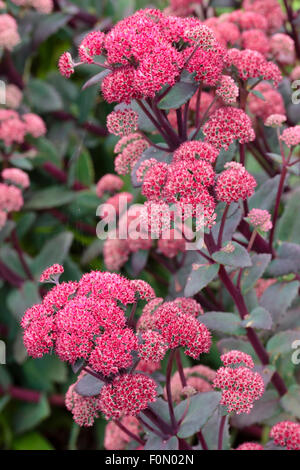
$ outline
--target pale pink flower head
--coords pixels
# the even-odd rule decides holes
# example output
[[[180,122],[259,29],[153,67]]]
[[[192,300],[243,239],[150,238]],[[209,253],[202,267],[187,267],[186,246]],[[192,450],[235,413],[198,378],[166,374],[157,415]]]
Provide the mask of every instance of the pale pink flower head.
[[[230,76],[226,75],[222,75],[220,82],[216,90],[216,94],[222,99],[225,104],[230,104],[236,102],[239,95],[239,91],[238,87],[234,81]]]
[[[249,108],[254,118],[260,118],[265,121],[267,117],[273,114],[285,114],[285,108],[284,101],[281,94],[276,90],[268,83],[264,82],[258,84],[254,89],[254,91],[258,91],[263,95],[264,99],[252,93],[249,97],[248,102]]]
[[[140,279],[136,279],[131,281],[131,287],[135,290],[137,298],[140,299],[149,301],[157,297],[154,290],[150,284],[143,280]]]
[[[206,123],[203,128],[203,132],[205,135],[205,141],[219,149],[222,147],[226,150],[236,139],[241,143],[247,143],[255,139],[255,134],[249,116],[241,109],[229,107],[222,107],[213,113]]]
[[[20,105],[23,97],[23,93],[22,92],[17,86],[13,84],[10,84],[6,86],[6,106],[13,109],[17,109]]]
[[[32,7],[36,9],[39,12],[43,14],[49,14],[52,12],[53,8],[53,0],[29,0]]]
[[[117,424],[113,421],[109,421],[105,427],[104,446],[106,450],[125,450],[128,444],[132,440],[130,436],[121,430]],[[137,418],[130,416],[128,416],[121,419],[121,424],[127,428],[131,432],[136,435],[140,434],[143,430]]]
[[[30,185],[30,181],[27,173],[26,173],[22,170],[15,168],[6,168],[1,173],[3,180],[16,185],[24,189],[28,188]]]
[[[242,44],[244,49],[248,49],[259,52],[264,56],[267,56],[270,49],[270,43],[269,39],[266,35],[265,32],[259,29],[250,29],[242,32]]]
[[[289,147],[293,147],[299,145],[300,141],[300,125],[295,125],[297,126],[290,127],[285,129],[282,133],[280,137],[281,140]]]
[[[135,132],[138,128],[138,114],[134,111],[131,108],[126,109],[114,111],[107,116],[107,127],[109,132],[115,135],[123,136],[127,136]]]
[[[80,426],[86,427],[90,427],[94,424],[94,420],[99,417],[99,404],[97,396],[89,397],[84,396],[80,395],[76,392],[75,388],[77,384],[86,374],[85,372],[81,372],[78,377],[77,381],[69,387],[65,397],[65,404],[67,409],[72,413],[74,421]]]
[[[20,119],[18,114],[14,113],[10,110],[1,110],[0,119],[0,137],[4,142],[6,146],[10,146],[14,143],[18,143],[20,144],[24,142],[26,131],[26,126],[24,122]]]
[[[71,54],[68,52],[64,52],[60,57],[58,63],[58,67],[61,74],[67,78],[71,78],[70,77],[74,72],[75,71],[74,67],[74,63]]]
[[[107,419],[111,418],[111,417],[119,419],[125,416],[135,416],[148,407],[149,403],[156,401],[157,393],[157,383],[151,378],[139,373],[135,374],[126,374],[116,377],[111,384],[105,385],[101,390],[99,398],[99,405],[100,409]]]
[[[236,202],[240,199],[244,200],[253,195],[256,186],[256,182],[254,178],[241,164],[234,162],[230,162],[225,165],[225,169],[218,178],[216,188],[216,193],[218,200],[231,204],[232,202]]]
[[[213,390],[212,383],[216,375],[216,372],[208,367],[203,365],[197,365],[192,367],[183,369],[184,375],[186,379],[187,386],[193,389],[196,393],[199,392],[201,393],[206,392]],[[175,402],[178,403],[184,398],[186,397],[189,391],[184,387],[182,385],[180,375],[177,370],[173,375],[171,379],[171,385],[172,397]],[[164,393],[165,398],[167,398],[166,390],[165,388]]]
[[[30,134],[34,137],[37,138],[42,136],[46,134],[46,127],[45,123],[41,117],[36,114],[32,113],[27,113],[22,116],[23,119],[25,123],[26,128],[26,132]]]
[[[247,218],[249,222],[254,228],[258,229],[263,232],[267,232],[271,229],[273,225],[271,219],[271,214],[266,210],[259,209],[255,208],[254,208],[248,213]]]
[[[109,173],[105,175],[98,181],[96,188],[96,193],[99,198],[103,196],[105,192],[112,193],[116,192],[121,190],[124,184],[123,180],[121,178],[114,174],[109,174]]]
[[[116,157],[115,162],[115,170],[119,175],[123,175],[127,174],[132,170],[139,158],[142,154],[149,146],[148,142],[144,139],[134,139],[132,142],[128,143],[122,152]]]
[[[265,17],[267,21],[268,29],[269,32],[273,32],[278,30],[283,24],[285,17],[284,13],[278,0],[243,0],[243,8],[247,11],[251,11],[259,14]]]
[[[9,49],[7,50],[12,50],[20,41],[20,37],[18,32],[17,23],[15,19],[10,15],[6,13],[0,15],[0,46]]]
[[[12,185],[9,186],[0,182],[0,210],[6,212],[19,211],[22,207],[24,203],[22,194],[21,190],[17,187]]]
[[[291,37],[286,34],[281,33],[277,33],[271,37],[270,44],[271,52],[275,59],[282,64],[289,65],[294,63],[295,59],[295,46],[294,41]]]
[[[64,269],[62,265],[58,264],[55,264],[44,270],[40,277],[40,282],[48,282],[52,283],[57,284],[60,276],[64,271]]]
[[[87,63],[93,63],[94,61],[93,56],[99,56],[102,54],[102,50],[104,45],[105,35],[102,31],[93,31],[85,36],[79,47],[79,55],[82,62]]]
[[[2,210],[0,210],[0,231],[3,228],[6,223],[7,219],[7,213]]]
[[[140,183],[142,183],[147,172],[151,167],[157,164],[157,160],[153,158],[151,158],[142,162],[138,169],[137,168],[136,175],[137,181]]]
[[[296,65],[298,66],[294,67],[290,75],[290,77],[292,81],[297,80],[299,80],[300,78],[300,65]]]
[[[110,238],[108,237],[105,241],[103,247],[103,254],[104,260],[106,267],[109,271],[119,271],[123,265],[127,262],[129,258],[130,250],[128,245],[128,241],[124,239],[114,238]]]
[[[277,127],[281,127],[282,125],[287,119],[286,115],[282,114],[273,114],[269,116],[268,116],[264,123],[264,125],[268,127],[272,127],[276,128]]]
[[[261,444],[253,442],[246,442],[244,443],[239,445],[235,450],[242,451],[250,451],[252,450],[257,451],[264,450],[264,448]]]
[[[129,136],[124,136],[119,140],[115,146],[114,151],[114,153],[119,153],[124,151],[128,145],[129,145],[138,140],[143,140],[143,137],[140,135],[142,134],[134,133],[132,134],[127,135]]]
[[[158,248],[161,252],[165,256],[169,258],[173,258],[178,255],[179,252],[185,252],[185,241],[181,233],[175,229],[171,229],[168,233],[168,236],[164,236],[164,233],[162,233],[162,237],[158,240]]]
[[[274,439],[274,444],[284,447],[288,450],[300,450],[300,424],[290,421],[282,421],[273,426],[270,433],[270,437]]]
[[[201,49],[206,50],[211,48],[216,45],[216,37],[212,29],[205,25],[200,23],[198,25],[194,25],[188,26],[184,32],[184,38],[187,38],[191,42],[195,42]]]

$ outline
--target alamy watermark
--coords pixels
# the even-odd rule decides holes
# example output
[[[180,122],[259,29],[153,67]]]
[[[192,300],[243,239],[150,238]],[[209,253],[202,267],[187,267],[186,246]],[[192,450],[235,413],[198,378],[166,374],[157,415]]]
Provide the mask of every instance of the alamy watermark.
[[[205,219],[204,214],[204,209],[202,205],[182,204],[162,205],[158,203],[153,203],[147,207],[142,204],[133,204],[128,208],[126,196],[121,195],[118,202],[118,207],[105,203],[98,206],[96,214],[101,219],[96,228],[97,237],[102,240],[111,239],[121,239],[141,240],[153,239],[176,240],[185,239],[185,250],[198,250],[203,247]]]

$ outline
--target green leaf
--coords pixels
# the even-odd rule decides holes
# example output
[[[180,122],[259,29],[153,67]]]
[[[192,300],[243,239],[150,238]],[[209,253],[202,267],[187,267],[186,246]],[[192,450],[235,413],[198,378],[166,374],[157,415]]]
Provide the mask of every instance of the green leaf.
[[[206,286],[216,277],[219,270],[219,264],[194,264],[191,271],[184,289],[184,294],[186,297],[190,297],[196,294]]]
[[[201,429],[212,415],[218,406],[221,398],[221,393],[213,391],[209,392],[206,392],[195,395],[190,398],[183,401],[175,407],[175,415],[177,420],[180,420],[185,412],[187,405],[188,407],[188,411],[181,424],[177,436],[183,438],[190,437]]]
[[[277,194],[280,176],[278,175],[273,178],[269,179],[264,183],[256,190],[254,194],[249,200],[249,209],[258,208],[270,211],[273,208]]]
[[[56,90],[52,85],[48,84],[43,80],[33,79],[29,80],[26,89],[26,95],[29,102],[32,108],[37,111],[42,113],[55,111],[63,108],[63,102],[60,96]]]
[[[17,437],[13,440],[12,447],[13,450],[54,450],[54,448],[48,440],[38,432],[31,432]]]
[[[213,260],[220,264],[236,267],[242,268],[251,266],[252,264],[249,254],[243,246],[236,242],[228,242],[220,251],[216,252],[212,255]]]
[[[271,356],[273,362],[275,362],[279,355],[293,354],[291,353],[293,352],[292,345],[293,342],[300,339],[300,333],[296,331],[290,330],[286,330],[288,331],[283,331],[275,335],[268,341],[266,349]]]
[[[74,163],[70,166],[68,182],[70,186],[77,180],[86,186],[91,186],[94,181],[94,168],[92,159],[88,150],[85,147],[81,152],[78,158],[75,159]]]
[[[192,81],[192,75],[186,75],[181,78],[181,80],[174,85],[167,94],[159,103],[159,108],[166,110],[173,109],[177,109],[190,100],[197,90],[200,85]]]
[[[30,160],[29,159],[17,156],[12,156],[10,159],[10,163],[14,166],[20,168],[24,170],[28,170],[28,171],[32,170],[33,166]]]
[[[246,333],[244,329],[240,327],[240,318],[236,315],[232,313],[225,312],[221,312],[211,311],[213,312],[208,312],[203,315],[199,316],[198,319],[201,323],[203,323],[210,329],[214,331],[218,331],[224,333],[242,335]]]
[[[70,249],[72,243],[73,237],[72,233],[68,232],[63,232],[49,240],[44,246],[40,252],[33,261],[31,265],[32,272],[37,279],[45,269],[50,266],[56,263],[61,264],[66,257]]]
[[[248,315],[245,318],[240,324],[246,328],[250,327],[253,328],[264,329],[268,330],[271,329],[273,321],[271,316],[269,312],[265,309],[261,307],[257,307]]]
[[[33,34],[33,47],[37,47],[50,36],[56,32],[61,28],[67,24],[72,15],[58,12],[54,12],[49,15],[41,15],[38,23],[37,28],[34,29]]]
[[[68,204],[73,201],[75,197],[75,193],[60,186],[52,186],[35,192],[27,202],[26,202],[24,206],[26,210],[36,210],[47,209],[51,208],[58,207]]]
[[[250,90],[249,91],[249,92],[259,98],[264,101],[266,101],[266,98],[264,96],[259,90],[252,89]]]
[[[279,248],[277,252],[277,258],[272,261],[268,269],[268,274],[275,277],[285,275],[291,273],[297,273],[300,269],[300,246],[297,244],[284,242],[278,246]]]
[[[50,415],[50,409],[46,396],[42,395],[38,403],[24,403],[20,404],[14,416],[14,429],[16,434],[20,434],[31,429],[35,427]]]
[[[251,290],[255,285],[258,279],[261,278],[267,267],[271,259],[271,254],[252,254],[251,257],[252,266],[243,270],[242,278],[241,281],[241,285],[242,293],[245,294]]]
[[[12,290],[7,297],[7,304],[10,310],[18,320],[22,317],[26,309],[30,308],[33,305],[41,302],[41,299],[39,293],[37,284],[31,281],[25,281],[21,288]]]
[[[288,391],[281,399],[281,405],[283,406],[284,410],[293,415],[295,418],[300,419],[300,386],[296,384],[295,384],[290,387]]]
[[[292,243],[300,244],[300,218],[295,215],[299,213],[300,201],[300,194],[297,189],[287,203],[286,206],[277,226],[276,235],[277,240],[285,241]]]
[[[220,421],[221,417],[218,409],[216,409],[214,413],[203,427],[201,431],[209,450],[218,450],[218,434],[215,430],[220,428]],[[229,450],[230,448],[229,420],[229,415],[226,418],[223,435],[223,450]],[[202,449],[201,445],[198,447]]]
[[[287,310],[291,305],[294,300],[298,294],[299,285],[299,281],[292,281],[294,282],[283,283],[285,282],[276,283],[270,286],[266,290],[263,294],[260,300],[260,306],[264,308],[269,311],[272,317],[274,322],[277,323],[283,318]]]
[[[235,142],[230,145],[228,149],[226,150],[222,148],[217,158],[215,169],[216,173],[219,173],[224,170],[224,165],[232,160],[237,150],[237,146]]]

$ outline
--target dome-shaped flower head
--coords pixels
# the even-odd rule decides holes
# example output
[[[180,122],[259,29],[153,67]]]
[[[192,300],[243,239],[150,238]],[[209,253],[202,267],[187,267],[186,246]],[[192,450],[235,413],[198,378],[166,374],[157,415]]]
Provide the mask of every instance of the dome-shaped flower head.
[[[8,84],[6,87],[6,106],[9,108],[17,109],[20,105],[23,97],[23,93],[22,92],[16,85],[12,84]]]
[[[195,299],[183,297],[179,297],[174,300],[174,304],[178,305],[181,310],[185,313],[190,315],[194,317],[204,314],[204,312],[202,307]]]
[[[131,281],[131,285],[135,290],[137,297],[137,299],[140,299],[149,301],[155,298],[156,296],[154,289],[152,288],[150,284],[143,280],[137,279]]]
[[[102,31],[92,31],[84,37],[79,47],[79,55],[82,62],[87,63],[93,63],[94,61],[93,56],[99,56],[102,54],[102,50],[104,45],[105,35]]]
[[[254,29],[258,29],[264,31],[266,31],[268,27],[268,23],[265,17],[261,14],[256,12],[250,11],[234,10],[229,16],[230,21],[237,21],[237,22],[242,30]]]
[[[192,161],[200,159],[208,161],[210,163],[214,163],[218,155],[219,151],[214,147],[206,142],[198,141],[188,141],[183,143],[182,143],[174,153],[173,158],[174,163],[184,160],[185,161]]]
[[[74,72],[75,71],[74,67],[74,63],[71,54],[68,52],[64,52],[60,57],[58,63],[58,67],[61,74],[67,78],[71,78],[70,77]]]
[[[92,368],[94,370],[101,373],[105,376],[118,373],[120,369],[124,369],[131,366],[133,361],[132,352],[138,350],[138,338],[131,329],[127,328],[123,329],[116,329],[105,332],[96,338],[95,346],[89,358],[88,362]]]
[[[0,210],[7,212],[19,211],[24,203],[22,193],[18,187],[10,185],[11,186],[5,185],[7,184],[0,183]]]
[[[153,158],[151,158],[146,160],[145,160],[141,163],[136,171],[136,177],[138,182],[141,183],[142,183],[147,172],[151,167],[157,164],[157,160]]]
[[[227,59],[228,63],[234,66],[237,70],[240,78],[245,81],[251,78],[262,78],[265,80],[272,80],[275,87],[280,83],[282,79],[282,75],[279,68],[274,62],[268,61],[265,58],[260,52],[249,49],[242,50],[234,49],[235,48],[228,50]]]
[[[226,53],[227,55],[226,49],[217,44],[209,50],[203,50],[200,48],[193,52],[195,47],[189,47],[184,50],[184,56],[187,63],[186,68],[191,73],[196,72],[195,79],[198,81],[203,81],[204,84],[210,86],[215,86],[219,80],[222,74],[225,65]]]
[[[64,271],[64,267],[58,264],[55,264],[44,270],[40,277],[40,282],[52,282],[57,285],[60,276]]]
[[[209,352],[211,345],[211,336],[209,331],[206,326],[201,323],[194,317],[186,313],[174,302],[166,302],[157,309],[154,314],[155,317],[154,322],[155,327],[160,331],[164,339],[169,345],[171,349],[179,347],[179,346],[186,347],[185,354],[195,359],[202,353]]]
[[[153,200],[158,201],[162,195],[162,193],[166,180],[168,173],[168,167],[167,163],[161,162],[156,162],[156,164],[150,166],[145,174],[143,183],[142,188],[142,194],[149,200]]]
[[[96,193],[99,198],[103,196],[105,192],[112,193],[116,192],[121,190],[124,184],[123,180],[119,177],[117,175],[108,173],[108,174],[104,175],[98,182],[96,186]]]
[[[221,355],[221,360],[225,366],[238,365],[244,365],[250,368],[251,369],[254,367],[254,363],[252,358],[250,355],[238,350],[232,350],[228,352]]]
[[[300,125],[295,125],[297,126],[290,127],[285,129],[282,133],[280,137],[281,140],[289,147],[293,147],[299,145],[300,141]]]
[[[107,75],[103,80],[101,85],[101,89],[104,99],[109,103],[115,102],[120,103],[124,102],[124,103],[128,104],[134,99],[138,99],[143,98],[141,94],[138,90],[135,83],[136,71],[134,67],[130,66],[124,66],[116,69],[112,72]]]
[[[22,116],[23,119],[25,123],[26,129],[26,133],[30,133],[33,137],[37,138],[42,136],[46,134],[46,127],[45,123],[41,117],[33,113],[27,113]]]
[[[287,448],[287,450],[300,450],[300,424],[290,421],[282,421],[273,426],[270,433],[270,437],[274,439],[274,444]]]
[[[3,170],[1,174],[3,179],[4,180],[9,183],[11,183],[24,189],[28,188],[30,185],[30,181],[27,173],[24,172],[24,171],[17,168],[7,168]]]
[[[127,174],[132,170],[139,158],[142,154],[149,146],[148,142],[144,138],[140,139],[133,139],[133,141],[127,144],[122,152],[116,157],[115,162],[115,170],[118,174],[123,175]]]
[[[36,304],[25,312],[21,322],[21,325],[24,331],[23,336],[23,341],[28,354],[34,358],[40,358],[51,351],[55,343],[57,335],[55,321],[53,314],[47,307],[41,304]]]
[[[81,372],[76,382],[70,386],[66,394],[65,399],[65,404],[67,409],[72,413],[74,421],[80,426],[88,427],[93,425],[95,419],[99,417],[99,401],[97,396],[90,397],[82,396],[77,393],[75,388],[77,384],[86,374],[85,372]]]
[[[227,107],[222,107],[213,113],[213,114],[206,123],[203,128],[203,132],[205,135],[205,141],[217,148],[223,147],[226,150],[236,139],[241,143],[246,143],[255,140],[255,134],[250,119],[243,110],[237,108]]]
[[[184,39],[188,39],[190,43],[193,42],[203,50],[207,50],[213,48],[217,43],[215,34],[214,34],[213,30],[204,24],[199,23],[199,25],[191,25],[186,28],[184,32]]]
[[[272,227],[273,225],[271,219],[271,214],[266,210],[258,209],[254,208],[248,213],[247,218],[249,222],[253,227],[265,232],[269,231]]]
[[[132,133],[138,129],[138,114],[134,111],[131,108],[114,111],[107,116],[107,127],[109,132],[115,135],[123,136],[127,136]]]
[[[285,114],[285,106],[284,101],[281,94],[276,90],[268,83],[264,82],[258,84],[253,90],[261,93],[264,99],[254,94],[250,94],[248,101],[249,108],[254,118],[260,118],[265,121],[267,117],[273,114]]]
[[[225,169],[218,178],[216,186],[216,194],[219,201],[225,202],[229,204],[233,202],[236,202],[240,199],[244,200],[252,196],[253,193],[256,186],[256,182],[254,178],[241,164],[234,162],[230,162],[225,165]]]
[[[20,144],[24,142],[26,131],[26,126],[24,122],[20,118],[17,112],[10,110],[6,110],[2,109],[4,110],[0,110],[0,137],[4,142],[5,145],[8,146],[12,145],[14,142]]]
[[[236,102],[237,98],[239,94],[239,90],[238,87],[234,81],[230,76],[226,75],[222,75],[220,82],[216,90],[216,94],[221,98],[225,104],[230,104]]]
[[[272,127],[276,128],[277,127],[281,127],[282,125],[287,119],[286,115],[282,114],[270,114],[272,115],[268,116],[264,123],[264,125],[268,127]]]
[[[120,429],[120,427],[113,421],[111,421],[106,424],[105,429],[104,442],[104,446],[106,450],[125,450],[127,446],[132,440],[130,436]],[[127,416],[121,420],[121,424],[133,434],[138,435],[143,432],[142,427],[136,417]]]
[[[112,301],[119,301],[125,305],[129,304],[136,303],[135,291],[131,284],[131,281],[119,274],[99,271],[92,271],[89,273],[84,274],[79,282],[78,295],[88,295],[92,294],[97,298]]]
[[[263,16],[264,16],[267,21],[268,32],[273,32],[277,30],[282,26],[285,16],[280,4],[277,0],[244,0],[242,5],[244,9],[248,12],[248,11],[258,13]]]
[[[213,383],[213,387],[222,391],[222,396],[220,404],[226,407],[228,413],[235,412],[236,414],[249,413],[253,407],[254,402],[262,396],[264,392],[264,383],[260,374],[251,370],[247,367],[241,366],[236,368],[226,367],[222,367],[218,369]]]
[[[296,65],[298,66],[294,67],[290,75],[291,82],[292,81],[300,79],[300,65]]]
[[[105,241],[103,247],[103,253],[104,261],[106,268],[110,271],[119,271],[124,264],[128,261],[129,257],[130,251],[127,240],[115,238],[110,238],[108,237]]]
[[[270,49],[270,41],[265,32],[259,29],[248,29],[242,33],[242,42],[243,48],[259,52],[266,57]]]
[[[270,44],[271,52],[275,59],[282,64],[293,64],[295,59],[295,46],[294,41],[291,37],[286,34],[282,33],[278,33],[271,36]]]
[[[12,50],[20,41],[20,37],[18,31],[17,23],[15,19],[10,15],[6,13],[0,15],[0,46],[9,50]]]
[[[246,451],[252,450],[257,451],[264,450],[264,448],[261,444],[253,442],[246,442],[244,443],[239,445],[235,450],[241,451],[245,450]]]
[[[141,343],[139,346],[139,357],[147,361],[158,362],[162,360],[166,353],[168,349],[168,345],[165,341],[162,335],[156,331],[148,330],[141,334]]]
[[[157,393],[157,383],[151,378],[139,373],[134,374],[126,374],[116,377],[111,384],[105,385],[101,390],[99,398],[99,405],[100,409],[107,419],[112,417],[118,419],[125,416],[135,416],[147,408],[150,403],[156,401]]]

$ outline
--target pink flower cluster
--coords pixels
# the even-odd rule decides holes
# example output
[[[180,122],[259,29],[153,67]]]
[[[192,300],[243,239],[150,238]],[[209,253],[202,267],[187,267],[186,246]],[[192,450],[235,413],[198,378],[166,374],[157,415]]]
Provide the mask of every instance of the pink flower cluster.
[[[281,127],[282,125],[286,120],[287,119],[285,115],[283,114],[272,114],[265,120],[264,125],[268,127]]]
[[[7,217],[10,212],[16,212],[20,210],[24,203],[23,199],[22,190],[27,188],[30,184],[28,175],[23,171],[19,169],[13,168],[7,168],[2,171],[1,175],[5,183],[0,183],[0,230],[4,226],[7,220]]]
[[[124,175],[130,172],[139,158],[142,154],[149,146],[148,142],[137,133],[133,133],[122,137],[115,147],[115,153],[119,153],[118,154],[115,160],[115,170],[119,175]]]
[[[15,19],[10,15],[6,13],[0,15],[0,47],[7,48],[5,49],[12,50],[20,41],[20,37],[18,31],[17,23]]]
[[[264,121],[271,115],[281,115],[285,114],[285,107],[283,99],[280,93],[276,90],[267,82],[263,82],[258,84],[254,89],[254,92],[258,92],[261,93],[264,99],[254,94],[250,94],[248,101],[249,108],[254,118],[260,118]]]
[[[299,145],[300,141],[300,125],[296,125],[296,126],[285,128],[280,137],[281,140],[289,147],[293,147]]]
[[[263,232],[265,232],[269,231],[272,227],[271,214],[266,210],[258,209],[254,208],[248,213],[247,217],[251,225],[260,230]]]
[[[239,445],[235,450],[241,451],[245,450],[246,451],[252,450],[257,451],[264,450],[263,446],[260,444],[253,442],[246,442],[244,443]]]
[[[26,7],[31,7],[35,9],[40,13],[44,14],[48,14],[52,12],[53,8],[53,0],[12,0],[13,3],[19,6]]]
[[[226,407],[228,414],[233,412],[237,414],[245,413],[249,413],[253,407],[254,402],[260,398],[264,392],[264,383],[260,374],[251,370],[254,366],[252,358],[248,355],[239,351],[231,351],[221,357],[224,364],[229,366],[218,368],[213,384],[213,388],[221,389],[222,393],[222,396],[220,404]],[[243,363],[248,367],[238,365],[238,364]],[[232,365],[236,367],[229,367]]]
[[[274,444],[287,448],[287,450],[300,450],[300,424],[290,421],[282,421],[273,426],[270,433],[270,437],[274,439]]]
[[[14,110],[4,109],[0,109],[0,139],[3,140],[6,146],[10,146],[14,143],[23,144],[26,134],[30,134],[34,137],[39,137],[43,136],[46,132],[46,127],[44,121],[38,115],[31,113],[21,115]]]
[[[40,277],[40,282],[54,282],[56,285],[58,282],[59,277],[64,271],[64,267],[58,264],[55,264],[44,270]]]
[[[115,135],[123,136],[127,136],[133,133],[137,130],[138,126],[138,116],[136,112],[131,109],[125,109],[121,110],[114,111],[107,116],[107,127],[109,132]]]
[[[124,183],[121,178],[116,175],[108,173],[107,172],[98,182],[96,188],[96,193],[99,198],[103,197],[104,193],[113,193],[121,190],[124,184]]]
[[[225,165],[225,169],[219,176],[217,180],[216,188],[216,192],[218,200],[225,202],[229,204],[233,202],[237,202],[240,198],[244,200],[252,195],[256,186],[256,182],[253,176],[246,170],[244,166],[239,163],[235,162],[230,162]]]
[[[2,179],[8,183],[11,183],[15,185],[20,187],[21,189],[25,189],[29,187],[30,186],[30,182],[28,174],[24,172],[24,171],[17,168],[7,168],[3,170],[2,169],[1,177],[2,175]]]
[[[104,445],[105,449],[110,450],[124,450],[128,444],[131,440],[130,436],[120,429],[118,425],[113,421],[107,423],[105,428]],[[141,426],[139,422],[135,417],[128,416],[121,419],[121,424],[127,428],[131,432],[136,435],[138,435],[143,431]]]
[[[187,387],[191,387],[197,392],[207,392],[212,390],[212,383],[215,378],[216,372],[208,367],[203,365],[198,365],[191,367],[182,369],[184,373],[186,379]],[[186,388],[182,386],[180,375],[177,370],[171,378],[171,387],[172,397],[175,402],[178,403],[180,402],[182,398],[186,393]],[[166,398],[166,389],[164,392]]]

